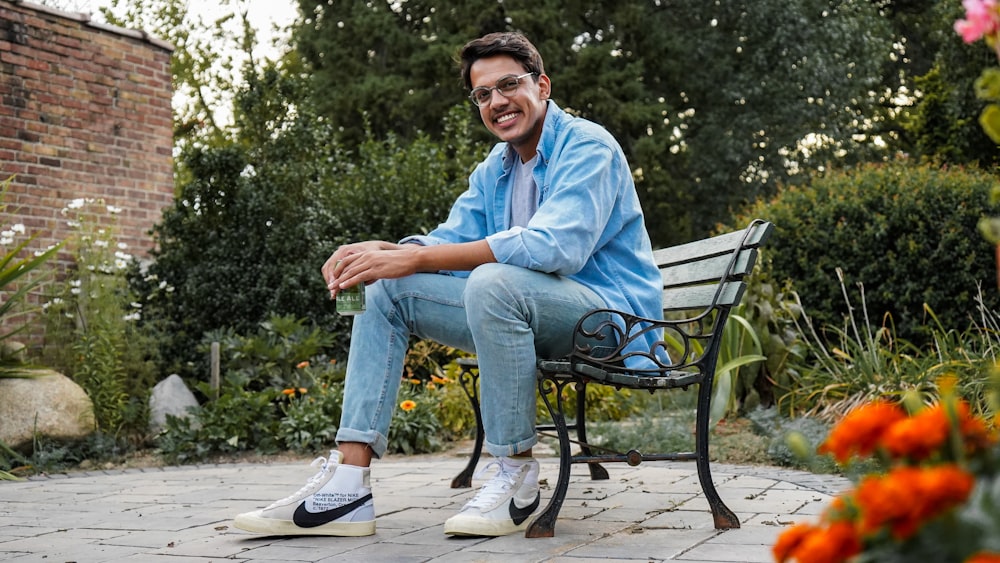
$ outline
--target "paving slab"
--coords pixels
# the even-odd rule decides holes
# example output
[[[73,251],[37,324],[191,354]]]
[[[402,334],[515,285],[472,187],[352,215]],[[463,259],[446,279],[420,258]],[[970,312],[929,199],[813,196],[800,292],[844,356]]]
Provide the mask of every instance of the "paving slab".
[[[693,462],[649,462],[633,468],[623,464],[606,464],[610,479],[592,482],[584,469],[576,467],[553,538],[529,539],[519,535],[496,538],[454,538],[443,535],[443,523],[474,495],[474,489],[450,489],[450,481],[465,466],[465,458],[453,456],[391,456],[376,462],[371,470],[378,529],[374,536],[354,538],[256,536],[233,528],[231,519],[236,514],[263,506],[298,489],[316,470],[306,462],[207,465],[81,472],[42,476],[19,482],[0,482],[0,560],[24,563],[139,561],[193,563],[224,560],[248,563],[289,562],[540,562],[553,563],[682,561],[688,563],[770,562],[770,546],[784,527],[816,516],[834,495],[851,486],[846,478],[768,467],[713,464],[713,478],[724,501],[740,517],[742,529],[723,531],[714,529],[708,505],[701,492]],[[540,458],[543,504],[558,478],[558,459]]]

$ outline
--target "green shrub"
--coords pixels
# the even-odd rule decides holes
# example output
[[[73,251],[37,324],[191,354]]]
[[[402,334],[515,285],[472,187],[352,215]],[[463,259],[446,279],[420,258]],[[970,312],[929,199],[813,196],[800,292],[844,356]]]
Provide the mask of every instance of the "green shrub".
[[[441,423],[437,416],[437,402],[436,397],[439,392],[437,387],[428,387],[417,380],[404,379],[401,385],[397,403],[388,434],[388,452],[407,454],[429,453],[440,450],[443,444],[443,435]]]
[[[963,330],[969,326],[979,284],[993,285],[996,278],[994,251],[976,229],[980,218],[996,210],[989,202],[990,189],[997,182],[991,174],[976,170],[895,163],[865,166],[858,169],[815,178],[809,185],[785,187],[773,200],[759,202],[745,212],[746,216],[763,217],[775,223],[776,232],[764,251],[769,258],[775,281],[790,280],[817,326],[842,327],[849,312],[839,289],[835,268],[842,268],[849,288],[859,281],[865,285],[868,310],[877,325],[884,314],[890,315],[898,336],[919,346],[929,341],[930,336],[924,304],[937,312],[944,328]],[[1000,296],[992,291],[986,299],[987,308],[995,310],[1000,303]]]
[[[277,399],[280,395],[279,391],[271,390],[260,392],[229,388],[219,398],[204,405],[190,419],[168,415],[164,430],[158,438],[158,444],[163,458],[169,463],[189,463],[202,461],[213,455],[245,451],[256,451],[263,454],[274,453],[279,450],[278,435]]]

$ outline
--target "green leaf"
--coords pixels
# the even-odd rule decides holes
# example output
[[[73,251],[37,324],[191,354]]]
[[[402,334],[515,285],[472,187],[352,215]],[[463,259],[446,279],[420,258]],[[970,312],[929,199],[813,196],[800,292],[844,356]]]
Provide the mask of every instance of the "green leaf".
[[[1000,244],[1000,218],[996,217],[982,218],[978,224],[979,230],[988,241],[995,244]]]
[[[989,101],[1000,101],[1000,68],[996,67],[989,67],[984,69],[978,78],[974,81],[974,88],[977,98]]]
[[[994,104],[990,104],[985,107],[980,115],[979,121],[984,131],[995,143],[1000,144],[1000,106]]]

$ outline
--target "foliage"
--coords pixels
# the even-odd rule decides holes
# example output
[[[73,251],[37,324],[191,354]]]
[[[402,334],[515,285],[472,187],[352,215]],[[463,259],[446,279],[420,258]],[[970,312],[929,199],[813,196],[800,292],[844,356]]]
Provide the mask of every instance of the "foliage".
[[[305,453],[331,446],[334,441],[341,415],[344,377],[343,368],[324,354],[331,336],[308,321],[287,316],[272,316],[253,333],[239,335],[230,330],[208,333],[200,347],[204,351],[214,340],[220,343],[222,383],[217,395],[204,380],[195,385],[202,396],[209,399],[187,418],[169,417],[164,431],[158,438],[158,446],[166,461],[183,463],[201,461],[215,455],[246,451],[273,453],[281,449]],[[400,404],[390,429],[389,452],[424,453],[439,450],[444,441],[465,436],[475,423],[468,422],[472,412],[466,397],[456,395],[460,390],[448,372],[456,369],[452,361],[457,351],[431,342],[417,341],[411,348],[399,397]]]
[[[809,316],[804,313],[795,320],[799,341],[807,352],[788,364],[785,386],[778,404],[782,412],[794,416],[809,416],[828,421],[840,420],[850,409],[866,402],[879,399],[896,399],[908,393],[919,394],[927,404],[937,401],[939,393],[936,380],[950,373],[958,378],[957,393],[969,403],[976,414],[989,417],[997,412],[991,401],[988,384],[990,371],[996,362],[998,331],[997,313],[986,308],[981,297],[977,298],[979,319],[973,327],[962,331],[944,328],[929,307],[926,314],[935,321],[931,333],[932,344],[922,349],[896,336],[889,316],[880,327],[869,318],[863,284],[857,284],[860,301],[860,314],[856,314],[848,291],[841,278],[841,292],[850,312],[846,328],[818,332]],[[797,311],[802,309],[796,294],[792,293]]]
[[[982,102],[976,99],[973,85],[983,65],[988,63],[989,55],[957,41],[951,24],[962,12],[961,3],[955,0],[944,2],[932,0],[889,1],[890,19],[897,33],[906,39],[906,56],[896,58],[886,73],[886,81],[902,79],[901,99],[907,100],[900,109],[896,122],[902,142],[898,148],[923,161],[954,165],[980,165],[987,168],[1000,162],[995,145],[983,132],[973,116],[979,112]]]
[[[36,235],[27,235],[25,225],[19,222],[10,223],[6,194],[11,178],[0,182],[0,227],[4,227],[0,233],[0,295],[4,298],[0,306],[0,378],[26,377],[31,375],[30,366],[25,366],[23,358],[7,347],[12,346],[11,338],[25,329],[28,325],[12,326],[14,315],[26,312],[22,309],[29,294],[45,279],[35,276],[40,268],[58,252],[62,244],[53,246],[45,250],[29,254],[28,250]]]
[[[342,411],[343,391],[342,382],[333,379],[313,387],[313,393],[301,393],[302,388],[292,389],[292,393],[285,393],[286,400],[282,404],[282,417],[278,423],[277,438],[285,449],[301,453],[313,452],[328,447],[334,443],[337,426],[333,421],[339,421]]]
[[[274,453],[278,451],[277,431],[278,423],[276,402],[281,392],[277,390],[249,391],[228,385],[219,398],[205,405],[192,417],[167,416],[165,428],[157,440],[163,458],[169,463],[189,463],[201,461],[214,454],[253,450],[262,453]]]
[[[462,44],[489,31],[520,30],[536,43],[554,80],[554,98],[560,105],[606,126],[621,142],[637,176],[644,205],[650,217],[671,217],[670,221],[648,221],[655,244],[664,245],[699,238],[736,203],[771,191],[774,182],[829,161],[880,156],[874,142],[900,79],[881,86],[883,68],[894,54],[890,27],[874,3],[862,1],[746,2],[707,3],[694,0],[643,3],[609,1],[569,4],[556,0],[512,0],[486,3],[337,1],[299,0],[300,13],[308,15],[293,28],[293,41],[313,77],[319,111],[345,132],[347,142],[360,142],[369,124],[377,139],[396,134],[412,139],[418,131],[440,134],[439,117],[455,105],[467,108],[454,60]],[[691,73],[691,61],[712,60]]]
[[[766,250],[774,281],[790,280],[819,328],[841,326],[849,313],[849,304],[841,300],[835,270],[840,267],[849,286],[860,280],[868,287],[867,307],[877,319],[887,314],[893,321],[898,337],[920,346],[928,341],[931,330],[925,323],[925,305],[937,312],[943,328],[963,330],[970,325],[968,312],[975,308],[977,285],[996,276],[987,257],[993,255],[993,247],[978,235],[977,224],[985,209],[989,211],[988,197],[995,180],[990,174],[978,170],[911,165],[903,161],[884,165],[863,166],[854,171],[817,177],[806,185],[785,187],[773,200],[759,201],[744,214],[752,217],[765,216],[776,225],[775,235]],[[986,307],[995,310],[1000,303],[1000,295],[986,295]]]
[[[769,256],[765,254],[759,258],[737,313],[748,323],[760,344],[760,352],[767,359],[741,368],[741,375],[732,389],[733,397],[729,400],[738,405],[737,413],[744,414],[750,411],[757,405],[767,408],[782,402],[784,390],[791,388],[789,364],[805,359],[806,349],[796,329],[795,321],[801,317],[802,311],[795,301],[790,281],[779,283],[772,278]]]
[[[898,402],[876,401],[860,406],[840,421],[818,451],[832,454],[844,466],[854,458],[877,459],[883,470],[862,475],[854,488],[838,497],[821,516],[818,524],[802,522],[783,532],[773,549],[776,561],[812,561],[899,562],[919,560],[969,562],[988,555],[993,561],[1000,553],[1000,488],[998,478],[1000,455],[995,429],[990,431],[988,422],[972,415],[967,405],[951,392],[951,383],[943,380],[941,402],[926,407],[918,396],[907,402],[905,410]]]
[[[96,427],[100,432],[111,435],[122,433],[140,439],[145,430],[145,420],[132,420],[127,427],[124,416],[131,396],[144,401],[153,379],[145,352],[147,342],[135,327],[141,310],[129,291],[124,271],[132,259],[125,245],[116,241],[118,209],[95,199],[74,199],[61,211],[75,231],[67,245],[73,256],[73,268],[66,279],[53,285],[49,301],[44,304],[46,324],[44,354],[47,363],[71,377],[85,390],[93,402]]]
[[[345,355],[349,322],[336,314],[318,269],[339,244],[373,238],[396,240],[408,234],[427,232],[444,218],[454,198],[460,193],[477,152],[468,148],[463,133],[467,118],[448,120],[453,135],[440,143],[421,138],[408,144],[370,139],[351,153],[341,147],[328,120],[312,113],[304,102],[306,85],[300,76],[283,76],[275,67],[247,77],[247,86],[236,96],[241,137],[235,142],[221,147],[195,147],[182,154],[180,195],[153,231],[159,247],[152,252],[155,261],[132,278],[133,287],[143,296],[144,323],[154,326],[162,335],[163,371],[189,375],[205,371],[204,357],[195,354],[195,345],[206,332],[227,327],[244,334],[273,313],[307,319],[338,337],[329,353],[342,359]]]
[[[212,342],[218,342],[220,346],[220,369],[234,386],[245,390],[258,391],[271,388],[275,389],[296,388],[313,384],[317,376],[325,374],[337,362],[325,356],[324,351],[329,348],[333,337],[321,328],[307,323],[306,319],[297,319],[289,315],[274,315],[259,324],[255,332],[241,335],[230,329],[207,333],[199,346],[201,353],[208,355]]]
[[[398,408],[395,410],[388,434],[389,452],[397,452],[407,455],[434,452],[442,448],[442,433],[441,424],[437,416],[437,404],[435,400],[436,391],[433,387],[429,389],[418,379],[403,379],[398,397]]]
[[[759,371],[759,364],[767,359],[762,354],[761,342],[758,335],[747,319],[740,315],[745,306],[741,305],[731,313],[723,331],[713,387],[713,394],[710,418],[713,425],[727,416],[738,414],[742,406],[739,398],[741,390],[747,386],[746,381]]]
[[[982,39],[990,48],[995,58],[1000,59],[1000,8],[991,0],[968,0],[962,4],[966,9],[966,19],[955,21],[955,31],[959,33],[967,44]],[[976,98],[987,102],[979,115],[979,124],[995,145],[1000,145],[1000,69],[994,64],[982,70],[974,85]],[[994,244],[1000,244],[1000,217],[986,217],[981,222],[979,227],[988,240]],[[1000,186],[995,186],[991,199],[992,203],[997,203],[1000,198]]]
[[[232,11],[213,21],[206,22],[190,10],[190,4],[184,0],[111,0],[99,12],[111,24],[130,29],[139,29],[169,42],[173,47],[171,59],[172,89],[175,94],[173,102],[173,139],[177,149],[202,144],[216,145],[224,143],[233,136],[223,110],[238,88],[241,65],[257,67],[253,52],[257,44],[256,33],[249,22],[247,3],[223,1]]]
[[[752,423],[754,432],[767,438],[767,456],[770,462],[776,465],[800,468],[816,473],[833,473],[837,468],[829,456],[803,458],[798,451],[801,447],[793,449],[790,444],[803,443],[812,451],[827,438],[830,424],[814,417],[803,416],[792,418],[783,417],[775,406],[770,408],[758,408],[747,413],[747,417]]]

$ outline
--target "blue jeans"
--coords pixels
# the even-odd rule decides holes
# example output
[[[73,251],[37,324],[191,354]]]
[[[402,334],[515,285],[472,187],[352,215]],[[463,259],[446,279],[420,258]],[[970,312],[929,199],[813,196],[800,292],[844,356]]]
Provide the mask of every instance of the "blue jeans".
[[[496,456],[509,456],[526,451],[536,443],[536,355],[551,358],[563,357],[571,351],[573,330],[581,316],[589,310],[606,306],[602,298],[589,288],[566,278],[509,265],[491,263],[475,268],[467,279],[441,274],[417,274],[403,278],[378,281],[366,287],[367,312],[354,317],[348,362],[341,422],[336,441],[368,443],[377,458],[386,453],[388,428],[396,405],[410,335],[477,354],[480,374],[480,396],[487,451]]]

